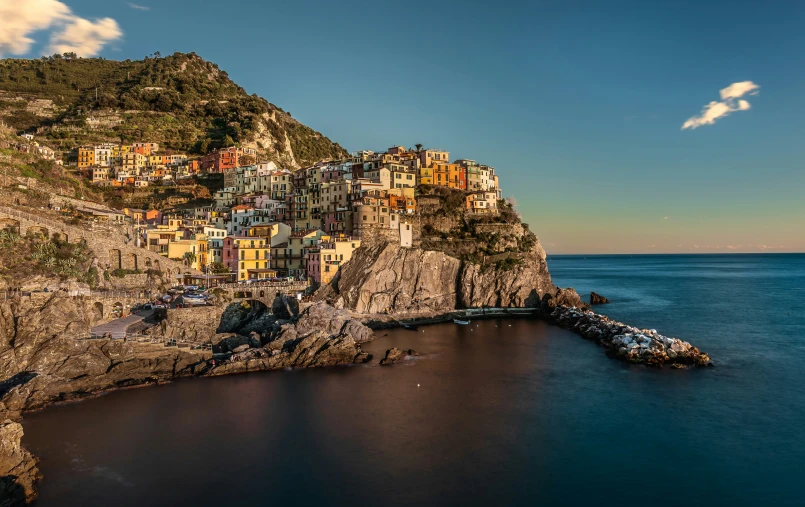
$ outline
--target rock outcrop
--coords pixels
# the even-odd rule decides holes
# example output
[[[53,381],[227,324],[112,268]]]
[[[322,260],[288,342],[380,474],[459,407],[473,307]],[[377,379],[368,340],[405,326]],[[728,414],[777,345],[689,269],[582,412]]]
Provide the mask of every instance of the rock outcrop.
[[[224,360],[218,362],[207,374],[218,375],[248,371],[358,364],[365,363],[371,359],[371,355],[361,349],[360,344],[373,339],[373,332],[361,323],[352,319],[347,311],[336,309],[324,303],[317,303],[306,308],[295,321],[282,324],[278,322],[273,328],[265,330],[268,342],[264,347],[247,347],[243,345],[233,350],[233,354]]]
[[[450,311],[459,308],[488,307],[538,307],[544,296],[557,292],[548,272],[544,251],[538,246],[525,256],[525,261],[505,268],[462,261],[439,251],[405,248],[389,242],[358,248],[351,260],[342,266],[334,281],[317,292],[316,299],[328,302],[338,308],[346,308],[361,314],[393,313],[421,314]]]
[[[36,498],[35,484],[41,477],[37,465],[37,459],[21,446],[23,431],[22,427],[19,423],[4,419],[0,424],[0,507],[21,507],[27,505]]]
[[[593,305],[606,304],[610,302],[610,300],[603,296],[595,292],[591,292],[590,295],[590,304]]]
[[[60,292],[36,305],[21,300],[0,300],[0,411],[20,411],[40,408],[54,402],[81,398],[104,390],[162,381],[178,377],[199,374],[207,368],[205,353],[155,344],[103,339],[88,340],[75,338],[85,334],[89,327],[89,315],[81,298],[71,298]]]
[[[404,350],[394,347],[395,348],[388,349],[385,355],[385,357],[380,360],[380,365],[392,365],[410,358],[415,357],[421,355],[413,349]]]
[[[550,315],[550,319],[559,326],[573,331],[602,345],[610,356],[632,363],[638,363],[661,367],[666,364],[676,367],[705,366],[712,366],[709,356],[689,343],[676,338],[667,337],[660,334],[655,330],[640,329],[627,325],[591,311],[574,307],[558,306]]]

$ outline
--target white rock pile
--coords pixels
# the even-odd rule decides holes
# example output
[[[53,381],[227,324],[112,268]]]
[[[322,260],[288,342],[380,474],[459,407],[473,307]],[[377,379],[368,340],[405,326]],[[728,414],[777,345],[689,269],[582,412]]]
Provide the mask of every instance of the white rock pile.
[[[628,362],[659,366],[668,364],[676,368],[696,366],[712,366],[709,356],[689,343],[679,339],[661,335],[656,330],[640,329],[615,321],[594,312],[575,307],[557,306],[550,317],[561,327],[575,332],[604,346],[608,354]]]

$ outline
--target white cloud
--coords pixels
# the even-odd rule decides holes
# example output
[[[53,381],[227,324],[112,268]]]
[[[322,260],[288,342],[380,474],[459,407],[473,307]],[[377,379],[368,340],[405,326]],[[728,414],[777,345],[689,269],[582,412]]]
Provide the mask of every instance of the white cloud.
[[[668,220],[668,218],[670,217],[666,216],[665,215],[664,220]]]
[[[115,20],[111,18],[105,18],[92,21],[77,17],[62,29],[51,36],[49,53],[62,53],[73,52],[81,56],[92,56],[97,55],[106,43],[120,38],[123,34]]]
[[[722,100],[734,99],[739,98],[750,92],[755,96],[758,92],[759,86],[751,81],[735,82],[719,92]]]
[[[146,11],[150,11],[150,7],[133,3],[127,3],[128,6],[133,9],[137,10]]]
[[[52,29],[49,52],[74,52],[81,56],[95,56],[105,44],[122,36],[122,32],[114,19],[107,18],[91,21],[75,15],[67,5],[58,0],[0,0],[0,54],[0,58],[6,54],[21,55],[28,53],[35,41],[32,36],[35,32]]]
[[[747,94],[756,95],[760,87],[751,81],[735,82],[720,91],[721,101],[712,101],[703,108],[701,114],[690,118],[682,125],[682,130],[690,128],[694,129],[704,125],[710,125],[715,123],[718,119],[728,115],[733,112],[747,110],[751,108],[750,103],[746,100],[735,100]]]

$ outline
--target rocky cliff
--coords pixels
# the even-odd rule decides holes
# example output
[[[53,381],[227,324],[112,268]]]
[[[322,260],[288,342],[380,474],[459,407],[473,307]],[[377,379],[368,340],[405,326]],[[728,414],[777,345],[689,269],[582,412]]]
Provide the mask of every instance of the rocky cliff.
[[[21,439],[23,435],[23,429],[19,423],[4,419],[0,424],[0,507],[13,507],[26,505],[36,498],[35,483],[41,476],[37,467],[37,459],[21,446]]]
[[[545,296],[556,294],[557,289],[552,283],[545,258],[545,253],[537,242],[533,250],[521,255],[520,262],[512,264],[485,263],[481,264],[455,258],[443,252],[416,248],[405,248],[390,242],[358,248],[350,261],[344,264],[332,283],[315,294],[318,300],[326,301],[338,308],[345,308],[363,314],[384,313],[388,310],[398,313],[419,314],[450,311],[461,308],[486,307],[538,307]]]
[[[84,397],[103,390],[161,381],[181,376],[199,374],[206,368],[205,357],[199,352],[165,347],[159,344],[124,342],[120,340],[76,340],[88,330],[90,314],[81,298],[71,298],[57,292],[48,299],[36,304],[22,300],[0,300],[0,411],[23,411],[42,407],[54,402]]]

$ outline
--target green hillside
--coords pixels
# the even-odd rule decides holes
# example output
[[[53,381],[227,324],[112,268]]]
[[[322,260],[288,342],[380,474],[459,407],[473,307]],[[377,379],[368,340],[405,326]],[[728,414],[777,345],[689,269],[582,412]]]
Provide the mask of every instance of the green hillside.
[[[214,64],[206,61],[194,54],[177,53],[166,57],[152,57],[137,61],[116,61],[97,58],[44,57],[38,60],[10,59],[0,60],[0,118],[18,132],[38,131],[37,139],[44,138],[53,148],[66,151],[87,143],[149,141],[158,142],[169,150],[200,154],[221,146],[236,143],[257,149],[261,157],[291,166],[302,166],[326,159],[344,156],[346,150],[319,133],[299,123],[281,109],[256,95],[249,95]]]

